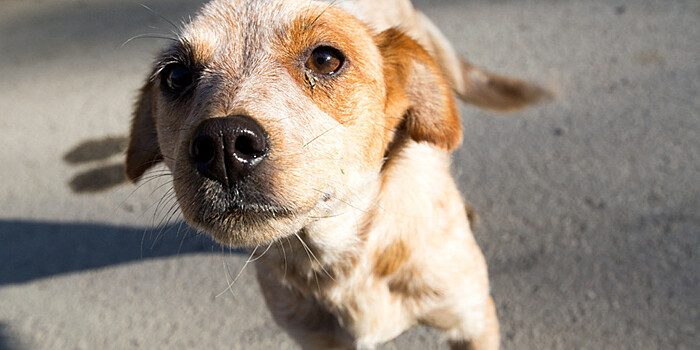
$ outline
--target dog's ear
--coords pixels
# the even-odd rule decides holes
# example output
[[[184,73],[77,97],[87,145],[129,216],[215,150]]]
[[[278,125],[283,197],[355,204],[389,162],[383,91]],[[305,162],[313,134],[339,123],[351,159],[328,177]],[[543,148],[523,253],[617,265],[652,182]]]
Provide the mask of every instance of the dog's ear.
[[[387,127],[391,130],[399,128],[398,132],[405,134],[414,140],[428,142],[448,151],[452,151],[460,144],[462,135],[460,121],[450,87],[429,54],[414,40],[407,35],[395,29],[389,29],[382,32],[375,37],[375,41],[383,57],[383,67],[386,85],[386,103],[385,112],[388,123]]]
[[[148,169],[163,159],[160,150],[158,142],[155,121],[153,117],[153,84],[149,79],[141,90],[135,108],[132,121],[129,144],[126,153],[126,159],[125,170],[127,178],[135,183],[143,174]]]

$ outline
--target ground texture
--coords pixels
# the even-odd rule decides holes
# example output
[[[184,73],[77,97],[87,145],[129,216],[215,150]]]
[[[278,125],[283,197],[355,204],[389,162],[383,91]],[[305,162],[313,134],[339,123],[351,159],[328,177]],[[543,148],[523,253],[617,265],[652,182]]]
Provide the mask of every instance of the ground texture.
[[[539,81],[560,92],[554,102],[512,115],[498,115],[461,104],[465,143],[454,156],[454,172],[462,189],[481,217],[475,234],[486,255],[501,323],[503,349],[697,349],[700,337],[700,2],[692,0],[416,1],[416,5],[430,15],[464,56],[490,70]],[[169,33],[168,23],[133,1],[5,0],[0,3],[0,257],[0,349],[294,349],[294,343],[275,326],[263,304],[252,269],[247,269],[231,291],[227,291],[227,269],[236,274],[247,256],[221,248],[180,228],[176,214],[164,230],[151,228],[168,221],[172,204],[168,178],[158,177],[140,187],[123,183],[121,149],[127,132],[131,106],[153,56],[164,43],[156,39],[138,39],[122,46],[127,39],[143,33]],[[435,332],[417,327],[381,349],[445,349]],[[177,21],[194,12],[201,2],[178,0],[143,1],[164,17]]]

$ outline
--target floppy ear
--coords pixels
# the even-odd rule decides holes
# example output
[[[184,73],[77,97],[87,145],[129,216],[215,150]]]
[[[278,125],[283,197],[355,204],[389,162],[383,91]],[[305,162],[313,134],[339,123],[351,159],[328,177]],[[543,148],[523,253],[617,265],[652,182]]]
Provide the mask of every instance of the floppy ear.
[[[384,72],[387,97],[385,111],[389,129],[401,128],[401,132],[415,140],[428,142],[448,151],[454,150],[461,142],[461,124],[450,88],[430,56],[415,40],[395,29],[388,29],[376,36],[375,41],[384,59]]]
[[[126,153],[126,159],[125,170],[127,178],[135,183],[143,174],[148,169],[163,159],[159,148],[155,123],[152,112],[153,108],[152,104],[153,100],[153,83],[149,80],[141,89],[132,120],[129,144]]]

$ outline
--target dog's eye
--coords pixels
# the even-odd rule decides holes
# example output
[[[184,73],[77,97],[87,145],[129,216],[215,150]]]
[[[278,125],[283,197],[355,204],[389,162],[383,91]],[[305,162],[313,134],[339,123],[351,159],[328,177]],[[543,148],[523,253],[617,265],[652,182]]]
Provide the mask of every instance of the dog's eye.
[[[316,73],[325,75],[329,75],[337,72],[344,62],[345,58],[341,52],[331,47],[325,46],[320,46],[313,50],[306,62],[306,67]]]
[[[161,77],[163,85],[167,90],[173,93],[180,93],[187,89],[192,83],[193,79],[191,71],[184,65],[179,63],[170,63],[163,70]]]

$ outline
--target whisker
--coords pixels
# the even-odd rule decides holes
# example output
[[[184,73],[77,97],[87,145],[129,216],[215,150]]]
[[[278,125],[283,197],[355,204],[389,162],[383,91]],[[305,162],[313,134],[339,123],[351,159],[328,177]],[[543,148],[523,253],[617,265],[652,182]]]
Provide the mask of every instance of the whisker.
[[[155,225],[155,221],[157,214],[158,209],[157,206],[155,212],[154,210],[154,215],[152,219],[151,226],[144,229],[144,230],[141,241],[140,250],[141,257],[143,257],[143,250],[146,237],[146,235],[149,231],[150,229],[150,235],[152,238],[153,230]],[[158,207],[163,200],[168,194],[168,192],[166,192],[161,198],[158,202],[155,202],[150,204],[144,211],[144,213],[148,212],[153,206],[153,205],[157,203]]]
[[[302,148],[304,148],[308,145],[324,135],[336,128],[344,124],[337,124],[332,127],[326,130],[320,134],[316,136],[302,146]]]
[[[165,34],[153,33],[144,33],[146,34],[142,34],[136,35],[128,39],[120,45],[120,48],[123,47],[132,41],[138,39],[158,39],[169,40],[174,42],[178,42],[180,40],[164,35]]]
[[[153,250],[155,246],[159,243],[160,240],[164,235],[167,230],[168,225],[173,216],[177,213],[177,203],[172,203],[172,197],[167,200],[166,205],[170,205],[170,209],[166,213],[164,217],[159,221],[158,225],[155,225],[151,232],[151,237],[152,241],[151,245],[149,249]],[[153,238],[153,231],[158,230],[158,231]]]
[[[298,234],[299,233],[295,233],[295,234],[299,239],[302,244],[307,250],[319,266],[324,273],[332,280],[335,281],[334,277],[327,271],[323,265],[318,259],[313,252]]]
[[[169,203],[165,203],[166,199],[166,197],[168,201],[174,197],[170,197],[174,192],[174,188],[171,187],[162,195],[155,208],[154,213],[151,224],[154,225],[156,224],[156,219],[161,208],[161,205],[166,204],[166,205]]]
[[[333,194],[328,193],[324,191],[314,188],[311,189],[325,195],[329,195],[333,198],[347,205],[356,210],[367,213],[369,209],[363,209],[359,208],[348,202],[340,198]]]
[[[129,195],[127,195],[125,199],[120,203],[118,207],[119,207],[123,206],[128,199],[138,190],[144,186],[147,183],[157,178],[164,177],[166,177],[171,174],[158,174],[156,175],[151,175],[147,177],[144,178],[145,180],[138,184],[135,189],[131,191]]]
[[[183,233],[182,240],[181,238],[177,253],[179,255],[181,252],[182,247],[187,237],[187,233]],[[176,238],[180,233],[180,231],[183,226],[185,222],[183,219],[178,226],[178,228],[176,232]],[[196,236],[197,235],[193,236],[196,237]]]
[[[299,233],[294,233],[294,235],[298,238],[301,243],[303,248],[306,253],[308,258],[309,258],[310,266],[311,270],[314,275],[314,278],[316,282],[318,290],[320,291],[320,286],[316,272],[316,269],[313,268],[313,261],[310,254],[309,249],[298,234]]]
[[[179,31],[181,28],[179,27],[173,22],[164,16],[158,13],[148,6],[142,3],[139,5],[141,6],[150,12],[163,20],[172,26],[175,31]]]
[[[235,298],[232,287],[240,277],[242,273],[247,266],[251,262],[251,258],[253,257],[259,246],[256,246],[253,251],[249,257],[245,262],[236,276],[233,280],[229,282],[229,278],[231,277],[230,272],[228,269],[228,265],[225,262],[224,258],[222,257],[224,264],[225,271],[227,271],[227,281],[228,285],[226,289],[214,297],[217,298],[224,294],[226,291],[230,291]]]
[[[170,223],[173,217],[178,214],[178,211],[179,207],[177,202],[171,204],[171,208],[169,210],[165,215],[169,215],[167,219],[163,225],[159,224],[161,228],[158,234],[157,234],[151,247],[151,249],[160,241],[167,231],[168,226]],[[163,219],[161,222],[162,223]]]
[[[281,248],[283,256],[284,264],[283,280],[284,279],[286,279],[287,269],[287,258],[286,253],[284,247],[284,242],[281,240],[275,242],[277,243],[279,248]]]
[[[254,258],[251,262],[254,262],[258,260],[264,256],[269,250],[272,245],[273,245],[274,241],[272,241],[268,246],[264,252],[259,256]]]
[[[334,218],[337,217],[342,216],[348,213],[346,212],[342,212],[335,214],[331,215],[321,216],[309,216],[309,218],[316,219]]]
[[[170,201],[172,199],[171,194],[174,188],[170,188],[161,196],[156,205],[156,207],[153,212],[153,217],[151,220],[151,227],[159,227],[159,225],[156,225],[156,218],[158,217],[158,213],[161,207],[161,205],[165,204],[167,205]],[[146,210],[150,210],[153,205],[152,203]]]
[[[337,3],[337,0],[333,0],[335,1],[330,2],[326,8],[307,26],[309,27],[313,26],[323,14],[324,14],[333,6]]]

